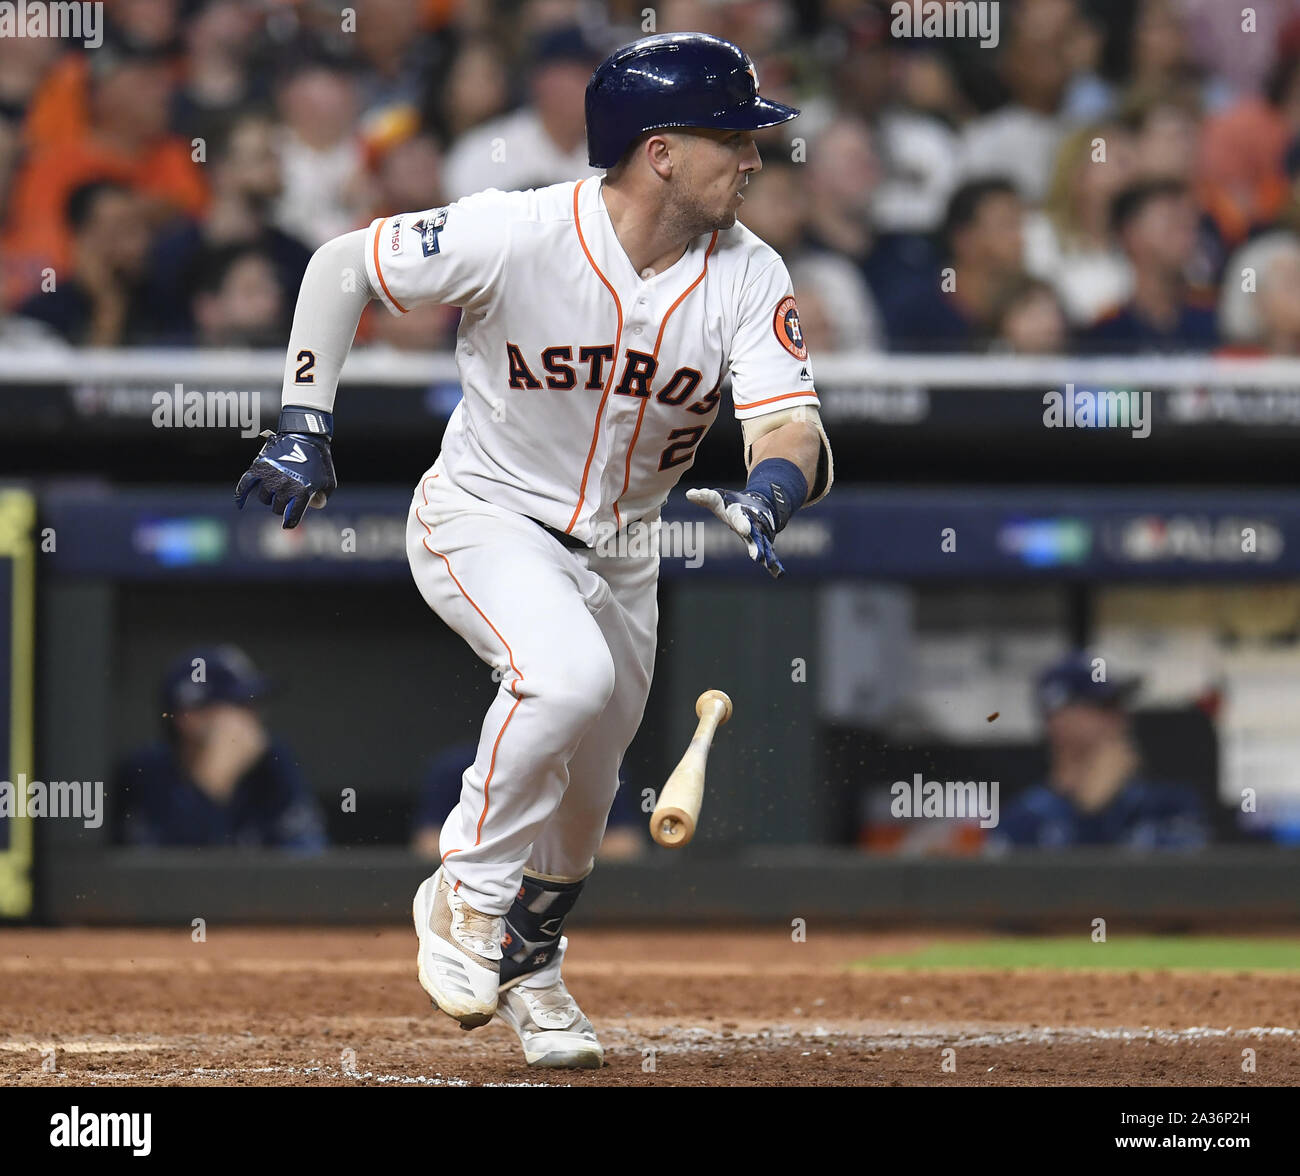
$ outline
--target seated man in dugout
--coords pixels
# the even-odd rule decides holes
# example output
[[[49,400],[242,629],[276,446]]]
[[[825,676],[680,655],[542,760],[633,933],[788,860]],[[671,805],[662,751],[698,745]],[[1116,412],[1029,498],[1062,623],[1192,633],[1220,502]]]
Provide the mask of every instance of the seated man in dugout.
[[[1136,849],[1196,849],[1209,841],[1209,826],[1197,794],[1191,787],[1153,780],[1144,773],[1131,728],[1129,703],[1141,683],[1136,679],[1096,680],[1092,660],[1076,653],[1048,668],[1038,679],[1037,696],[1048,740],[1049,762],[1047,780],[1010,799],[990,840],[996,848],[1057,848],[1112,845]]]
[[[298,766],[293,751],[268,731],[259,709],[268,692],[268,684],[242,650],[230,645],[192,652],[174,664],[163,679],[160,702],[165,739],[128,757],[117,773],[110,799],[118,842],[131,846],[172,847],[239,846],[315,851],[326,847],[323,815]]]

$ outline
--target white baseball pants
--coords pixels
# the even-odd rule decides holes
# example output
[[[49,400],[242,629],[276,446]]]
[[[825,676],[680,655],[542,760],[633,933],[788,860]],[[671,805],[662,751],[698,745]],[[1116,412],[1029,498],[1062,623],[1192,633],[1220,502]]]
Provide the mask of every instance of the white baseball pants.
[[[475,762],[464,774],[460,801],[441,829],[442,866],[471,906],[488,915],[505,915],[514,900],[524,871],[573,880],[590,872],[617,787],[620,762],[641,721],[651,680],[656,645],[658,554],[619,556],[566,548],[530,519],[467,494],[452,483],[440,459],[426,474],[415,493],[408,520],[407,549],[414,579],[428,605],[500,676],[500,687],[482,726]]]

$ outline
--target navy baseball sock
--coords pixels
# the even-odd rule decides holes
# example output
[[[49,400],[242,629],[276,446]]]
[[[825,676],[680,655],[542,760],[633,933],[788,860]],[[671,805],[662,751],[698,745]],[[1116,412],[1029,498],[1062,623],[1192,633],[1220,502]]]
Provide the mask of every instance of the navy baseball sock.
[[[503,986],[522,976],[539,970],[551,962],[558,947],[564,919],[574,906],[587,878],[562,882],[536,877],[525,872],[515,900],[505,917],[505,929],[502,941],[503,957],[500,970],[500,982]]]

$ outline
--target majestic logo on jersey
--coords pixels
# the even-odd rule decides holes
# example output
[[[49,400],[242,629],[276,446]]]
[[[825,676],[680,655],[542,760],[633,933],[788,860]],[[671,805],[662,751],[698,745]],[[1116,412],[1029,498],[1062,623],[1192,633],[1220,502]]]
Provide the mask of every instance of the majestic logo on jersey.
[[[806,360],[808,355],[806,344],[800,323],[795,298],[787,295],[778,305],[774,315],[773,325],[775,333],[782,346],[798,360]]]
[[[440,252],[440,245],[438,237],[439,232],[445,225],[447,218],[447,208],[441,208],[426,218],[422,218],[414,222],[410,227],[420,235],[423,256],[428,257]]]

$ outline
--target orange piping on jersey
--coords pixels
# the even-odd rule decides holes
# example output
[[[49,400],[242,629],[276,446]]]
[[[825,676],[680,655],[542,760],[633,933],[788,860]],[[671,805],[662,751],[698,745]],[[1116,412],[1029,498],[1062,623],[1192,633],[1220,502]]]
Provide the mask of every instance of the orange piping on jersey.
[[[453,572],[449,561],[446,555],[432,548],[427,541],[433,532],[422,518],[418,519],[428,532],[422,543],[430,553],[442,559],[452,580],[460,592],[501,642],[506,650],[511,668],[517,676],[510,684],[509,689],[516,699],[499,732],[494,744],[488,772],[484,782],[484,805],[477,824],[475,846],[480,845],[482,828],[490,805],[490,787],[495,768],[496,757],[500,742],[515,712],[522,701],[515,688],[518,682],[523,682],[523,676],[515,664],[511,648],[504,638],[465,589]],[[427,478],[421,487],[424,504],[428,507]],[[442,861],[460,849],[454,849],[441,856]]]
[[[379,243],[387,218],[385,218],[376,229],[374,236],[373,251],[373,257],[376,273],[384,293],[397,309],[403,314],[407,313],[407,308],[403,307],[392,295],[387,286],[381,270],[379,256]]]
[[[792,398],[807,396],[811,396],[817,399],[817,395],[814,390],[805,390],[803,391],[780,395],[748,404],[736,406],[740,410],[746,410],[757,407]]]
[[[598,440],[600,424],[617,368],[618,350],[621,340],[623,325],[623,311],[617,293],[601,271],[588,249],[581,227],[578,206],[580,189],[588,181],[584,180],[575,185],[573,200],[574,223],[580,245],[591,267],[613,297],[617,312],[617,327],[611,369],[604,388],[595,419],[591,443],[584,468],[580,485],[579,498],[572,516],[565,528],[565,533],[571,533],[581,511],[585,498],[585,489]]]
[[[670,306],[662,319],[653,350],[657,373],[657,358],[668,321],[677,308],[702,281],[706,277],[709,258],[716,244],[718,232],[715,231],[706,250],[703,267],[699,275]],[[625,478],[622,489],[613,505],[616,524],[621,530],[621,518],[618,508],[618,501],[626,494],[630,481],[630,462],[639,434],[645,409],[649,400],[648,394],[641,403],[633,436],[627,452],[625,464]]]

